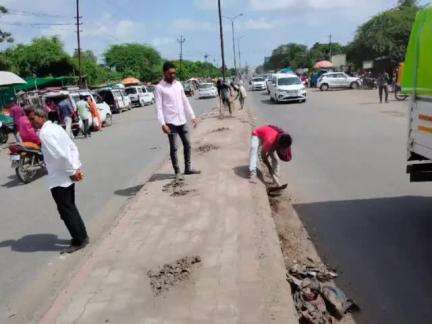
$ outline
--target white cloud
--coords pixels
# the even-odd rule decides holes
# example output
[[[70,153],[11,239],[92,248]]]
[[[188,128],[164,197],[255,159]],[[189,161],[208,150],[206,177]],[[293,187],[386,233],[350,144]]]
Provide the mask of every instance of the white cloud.
[[[216,25],[213,24],[207,21],[200,21],[193,19],[181,18],[173,21],[172,26],[172,27],[176,32],[181,31],[198,31],[196,32],[203,31],[211,31],[216,30]]]
[[[194,0],[193,2],[196,7],[203,10],[216,10],[218,6],[217,7],[218,1],[216,0]],[[221,0],[221,5],[223,8],[227,8],[231,7],[236,4],[237,1],[238,3],[238,0]]]
[[[251,30],[269,30],[274,28],[278,25],[277,21],[268,19],[266,18],[260,18],[258,19],[249,19],[239,25],[240,29]]]
[[[255,10],[265,11],[285,9],[297,9],[302,8],[323,9],[346,8],[350,7],[352,10],[352,12],[355,12],[355,7],[362,3],[362,5],[366,4],[371,7],[378,3],[382,3],[386,1],[380,0],[369,1],[345,0],[330,0],[332,1],[324,0],[274,0],[270,1],[254,0],[249,0],[250,6]]]

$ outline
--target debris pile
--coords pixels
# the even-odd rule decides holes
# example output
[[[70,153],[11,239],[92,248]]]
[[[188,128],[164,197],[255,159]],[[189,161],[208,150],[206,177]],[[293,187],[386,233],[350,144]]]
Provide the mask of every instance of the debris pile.
[[[326,284],[322,284],[332,280],[338,276],[336,272],[328,270],[324,265],[305,265],[295,264],[288,270],[287,279],[292,288],[294,302],[298,313],[300,323],[315,324],[326,324],[333,323],[335,318],[342,319],[347,313],[359,310],[358,306],[350,299],[347,298],[343,291],[336,287]]]
[[[201,153],[205,153],[210,152],[210,151],[219,149],[219,147],[213,144],[204,144],[200,146],[196,149],[196,150]]]
[[[184,196],[192,192],[193,192],[197,191],[193,189],[184,189],[186,183],[182,180],[180,181],[175,179],[170,182],[166,184],[162,187],[162,191],[165,192],[170,193],[170,196],[175,197]]]
[[[171,264],[166,264],[156,271],[148,271],[147,275],[150,279],[150,284],[152,289],[155,296],[157,296],[164,292],[169,290],[172,287],[179,282],[189,279],[193,266],[201,262],[201,259],[198,255],[193,257],[185,257],[178,260]]]
[[[218,128],[210,132],[210,133],[214,133],[226,131],[230,130],[230,128],[226,127],[221,127],[219,128]]]

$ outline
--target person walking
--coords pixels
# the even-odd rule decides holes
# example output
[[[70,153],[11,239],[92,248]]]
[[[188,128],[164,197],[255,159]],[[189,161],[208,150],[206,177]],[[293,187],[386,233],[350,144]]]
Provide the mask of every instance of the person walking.
[[[221,105],[220,106],[220,115],[222,118],[224,114],[222,108],[223,107],[228,107],[228,109],[231,116],[232,114],[232,104],[230,99],[232,94],[232,90],[231,87],[226,84],[223,80],[219,79],[216,84],[217,89],[220,100]]]
[[[233,100],[239,99],[240,107],[241,110],[244,109],[245,100],[247,96],[246,90],[244,86],[242,81],[240,81],[237,85],[233,83],[232,82],[232,87],[237,93],[237,95],[235,99]]]
[[[59,213],[61,218],[64,222],[72,238],[70,247],[61,253],[72,253],[85,247],[89,242],[86,228],[75,202],[75,182],[80,182],[83,178],[83,174],[81,170],[81,164],[77,147],[62,127],[47,120],[47,113],[42,109],[37,108],[30,112],[29,119],[33,126],[39,130],[39,137],[41,141],[41,148],[46,168],[48,172],[48,184]]]
[[[68,134],[71,139],[75,138],[72,132],[72,119],[73,111],[74,113],[73,107],[69,99],[67,98],[66,98],[59,102],[58,107],[58,114],[59,122],[65,124],[66,133]]]
[[[378,76],[377,82],[379,91],[380,104],[381,103],[383,102],[383,91],[385,94],[385,102],[388,103],[389,89],[388,89],[390,82],[390,78],[388,73],[384,71]]]
[[[80,99],[76,104],[79,116],[83,123],[83,133],[85,138],[90,137],[91,137],[90,122],[91,115],[90,110],[89,104],[87,100],[86,96],[80,96]]]
[[[261,154],[262,160],[267,167],[273,180],[273,184],[279,187],[280,186],[279,177],[279,162],[278,158],[283,161],[288,162],[292,159],[291,147],[292,143],[292,139],[290,135],[278,127],[271,125],[259,127],[253,130],[251,138],[250,161],[249,165],[250,179],[252,183],[256,181],[259,148],[261,144]]]
[[[167,134],[169,140],[171,161],[177,180],[181,180],[180,170],[177,155],[177,137],[180,137],[183,144],[185,169],[184,170],[184,175],[200,174],[200,171],[192,169],[191,164],[191,147],[189,135],[189,130],[187,124],[187,116],[191,119],[193,126],[197,126],[198,120],[195,116],[194,112],[185,94],[182,84],[176,80],[176,68],[172,62],[165,62],[163,66],[164,77],[155,88],[155,99],[157,110],[157,114],[158,120],[161,125],[163,133]]]

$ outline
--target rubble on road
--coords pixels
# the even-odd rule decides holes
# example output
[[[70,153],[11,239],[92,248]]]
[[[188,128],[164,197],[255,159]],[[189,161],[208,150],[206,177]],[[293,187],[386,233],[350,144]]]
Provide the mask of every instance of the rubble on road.
[[[150,279],[150,284],[154,294],[156,297],[162,293],[168,291],[172,287],[179,282],[189,279],[192,270],[194,265],[201,262],[201,259],[198,255],[193,257],[185,257],[178,260],[173,263],[163,265],[159,270],[155,271],[148,271],[147,275]]]
[[[215,150],[219,149],[219,147],[213,144],[204,144],[200,146],[195,150],[198,151],[200,153],[207,153],[213,150]]]
[[[347,313],[359,310],[358,306],[350,299],[347,298],[343,291],[336,287],[322,284],[332,280],[338,276],[336,272],[328,270],[323,264],[317,265],[311,261],[309,265],[295,263],[289,270],[287,276],[287,281],[291,284],[294,302],[298,313],[300,323],[317,324],[322,324],[333,323],[335,319],[342,319]]]
[[[222,132],[230,130],[230,128],[228,127],[222,127],[218,128],[214,130],[213,130],[209,133],[213,133]]]
[[[178,180],[174,179],[162,187],[162,191],[165,192],[170,193],[170,197],[175,197],[184,196],[188,194],[197,191],[194,189],[185,189],[183,188],[187,185],[186,184],[184,180]]]

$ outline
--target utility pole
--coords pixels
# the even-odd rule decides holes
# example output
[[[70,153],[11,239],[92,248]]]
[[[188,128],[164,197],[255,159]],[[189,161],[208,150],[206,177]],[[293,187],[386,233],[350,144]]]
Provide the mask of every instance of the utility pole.
[[[204,57],[206,64],[208,64],[208,59],[210,55],[206,53],[205,52]],[[210,77],[210,65],[208,68],[208,77]]]
[[[179,42],[180,46],[180,56],[179,54],[180,62],[179,72],[180,79],[181,81],[182,75],[182,69],[183,53],[183,43],[187,40],[182,36],[184,35],[180,35],[180,38],[176,40]]]
[[[79,82],[78,84],[80,88],[83,86],[82,66],[81,48],[80,33],[80,27],[82,23],[81,24],[80,20],[82,17],[80,15],[79,4],[79,0],[76,0],[76,17],[77,37],[77,42],[78,66]]]
[[[221,0],[218,0],[218,8],[220,36],[221,55],[222,63],[222,71],[223,81],[225,81],[226,72],[225,70],[226,66],[225,63],[224,44],[223,28],[222,19]]]
[[[222,16],[225,18],[231,21],[232,30],[232,34],[233,52],[233,59],[235,75],[237,74],[237,70],[236,53],[235,38],[235,34],[234,21],[238,18],[244,15],[241,13],[233,17]]]
[[[333,60],[332,59],[332,34],[330,34],[329,37],[329,61]]]
[[[238,61],[239,59],[238,63],[240,64],[238,64],[240,72],[241,73],[242,66],[241,61],[241,53],[240,40],[246,36],[243,36],[245,35],[241,36],[237,38],[238,52]]]

